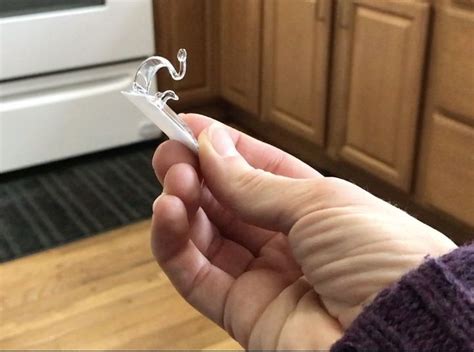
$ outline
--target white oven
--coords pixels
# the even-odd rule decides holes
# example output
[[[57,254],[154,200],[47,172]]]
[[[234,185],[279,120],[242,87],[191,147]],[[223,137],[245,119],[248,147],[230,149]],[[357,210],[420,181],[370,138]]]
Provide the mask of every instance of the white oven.
[[[151,0],[0,0],[0,173],[155,137],[161,133],[134,109],[119,93],[130,84],[138,65],[143,59],[154,54],[153,16]]]

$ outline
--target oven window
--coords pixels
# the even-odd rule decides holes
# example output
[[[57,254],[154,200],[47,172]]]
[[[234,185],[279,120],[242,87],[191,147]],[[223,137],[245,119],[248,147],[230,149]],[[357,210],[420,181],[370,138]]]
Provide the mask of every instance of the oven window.
[[[105,0],[0,0],[0,18],[30,14],[55,11],[100,5],[105,5]]]

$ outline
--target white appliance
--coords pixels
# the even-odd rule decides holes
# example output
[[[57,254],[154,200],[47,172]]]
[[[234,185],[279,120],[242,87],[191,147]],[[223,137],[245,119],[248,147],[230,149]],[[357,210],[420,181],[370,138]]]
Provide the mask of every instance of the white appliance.
[[[154,54],[152,0],[0,0],[0,173],[160,136],[160,131],[119,93],[128,87],[140,62],[145,58]]]

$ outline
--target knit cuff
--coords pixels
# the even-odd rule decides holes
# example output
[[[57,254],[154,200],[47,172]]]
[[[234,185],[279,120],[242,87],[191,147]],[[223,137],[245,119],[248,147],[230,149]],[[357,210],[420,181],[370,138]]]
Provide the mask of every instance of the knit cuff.
[[[348,329],[343,337],[332,346],[331,352],[379,351],[474,351],[474,244],[457,249],[446,255],[439,258],[427,258],[421,266],[403,276],[399,282],[381,292],[375,299],[356,319]]]

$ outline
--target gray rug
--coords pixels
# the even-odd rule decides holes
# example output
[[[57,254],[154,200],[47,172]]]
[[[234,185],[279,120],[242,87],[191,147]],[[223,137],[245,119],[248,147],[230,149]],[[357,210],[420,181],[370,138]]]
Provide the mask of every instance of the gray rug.
[[[161,193],[161,187],[155,177],[151,165],[151,158],[156,147],[160,141],[154,141],[56,163],[23,171],[0,175],[0,263],[60,245],[150,217],[152,201]]]

